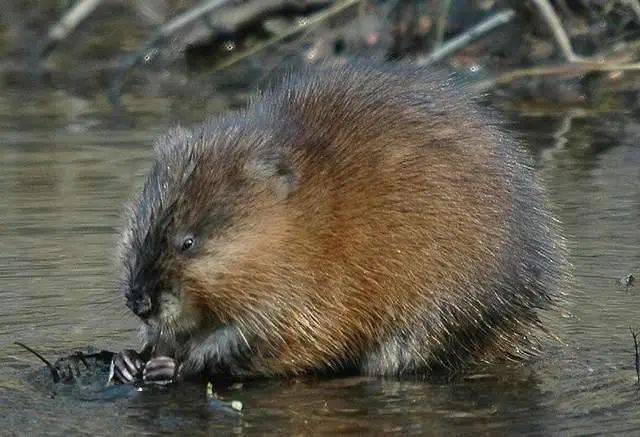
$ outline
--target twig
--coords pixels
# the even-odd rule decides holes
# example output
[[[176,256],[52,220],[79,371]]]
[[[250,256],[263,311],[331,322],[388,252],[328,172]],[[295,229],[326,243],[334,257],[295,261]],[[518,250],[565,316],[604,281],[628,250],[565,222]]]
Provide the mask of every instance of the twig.
[[[219,71],[227,68],[243,60],[252,56],[268,47],[272,46],[283,40],[303,31],[314,27],[323,21],[362,1],[363,0],[345,0],[329,8],[310,17],[305,23],[277,35],[260,44],[258,44],[243,52],[231,57],[215,66],[212,71]]]
[[[124,82],[129,71],[141,62],[146,56],[149,51],[157,47],[176,31],[197,20],[230,0],[205,0],[201,4],[178,16],[170,20],[156,31],[149,40],[148,39],[137,52],[122,63],[115,74],[110,87],[108,94],[109,99],[113,102],[117,102]]]
[[[438,49],[442,45],[444,38],[445,31],[450,8],[451,4],[451,0],[440,0],[440,13],[436,23],[436,27],[434,45],[434,49]]]
[[[477,92],[482,92],[492,88],[497,85],[506,84],[521,78],[541,76],[575,76],[593,72],[624,71],[640,71],[640,63],[631,63],[603,62],[599,63],[593,62],[584,62],[576,64],[565,64],[553,66],[537,67],[516,70],[505,73],[492,79],[475,83],[471,88]]]
[[[208,16],[208,23],[213,29],[213,33],[208,39],[213,39],[221,33],[242,33],[243,30],[251,26],[262,25],[265,19],[275,16],[286,14],[305,14],[312,13],[325,8],[335,3],[330,0],[306,0],[302,1],[290,0],[246,0],[241,3],[232,7],[221,9],[213,16]]]
[[[570,40],[565,31],[558,16],[551,5],[548,0],[532,0],[535,5],[550,28],[558,45],[566,60],[570,62],[578,62],[583,61],[581,57],[575,54],[572,48]]]
[[[498,13],[474,26],[462,34],[447,41],[438,49],[433,51],[426,57],[417,61],[418,65],[428,65],[439,61],[449,56],[455,52],[461,49],[480,37],[490,32],[496,28],[509,22],[516,16],[514,10],[506,10]]]
[[[157,31],[157,35],[161,38],[166,38],[178,30],[202,17],[225,3],[230,0],[206,0],[194,8],[176,17],[165,24]]]
[[[51,27],[48,33],[46,41],[40,47],[37,54],[38,58],[42,58],[48,55],[59,42],[63,40],[76,29],[78,25],[94,11],[100,4],[104,0],[80,0],[76,5],[69,9],[55,25]]]
[[[53,382],[55,383],[59,382],[60,378],[58,371],[50,362],[39,353],[28,346],[20,342],[13,342],[17,345],[20,346],[33,354],[43,362],[51,372]]]
[[[634,332],[630,325],[629,330],[633,338],[635,350],[635,367],[637,376],[638,384],[640,384],[640,354],[638,340],[638,333]]]

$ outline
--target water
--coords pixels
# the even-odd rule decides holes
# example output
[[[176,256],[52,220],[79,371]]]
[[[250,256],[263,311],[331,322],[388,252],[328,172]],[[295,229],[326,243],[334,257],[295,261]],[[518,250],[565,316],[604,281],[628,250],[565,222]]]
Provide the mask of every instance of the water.
[[[521,110],[510,113],[511,122],[529,144],[567,232],[576,279],[575,290],[563,311],[548,320],[561,341],[548,347],[545,357],[533,364],[482,371],[450,383],[368,378],[305,379],[253,382],[220,391],[223,400],[241,400],[245,408],[240,414],[206,398],[204,387],[187,385],[162,389],[103,392],[86,387],[53,387],[39,361],[12,343],[17,340],[26,343],[52,359],[89,345],[112,350],[135,346],[135,323],[114,288],[114,249],[122,204],[141,183],[150,162],[150,143],[174,120],[196,121],[201,114],[176,111],[168,100],[137,101],[132,115],[113,115],[102,100],[88,101],[58,92],[26,92],[0,95],[0,347],[0,433],[145,433],[168,432],[208,433],[215,430],[239,434],[332,434],[337,432],[417,434],[520,433],[534,435],[640,432],[640,386],[636,384],[631,326],[640,330],[637,316],[640,287],[626,289],[615,284],[617,279],[630,272],[640,273],[640,125],[630,108],[601,113],[578,108]]]

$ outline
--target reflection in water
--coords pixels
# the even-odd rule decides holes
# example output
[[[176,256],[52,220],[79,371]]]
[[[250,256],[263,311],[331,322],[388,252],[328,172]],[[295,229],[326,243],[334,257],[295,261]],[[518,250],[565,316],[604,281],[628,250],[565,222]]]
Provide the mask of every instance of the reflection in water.
[[[182,431],[205,433],[217,430],[236,433],[293,433],[378,432],[458,434],[630,432],[640,428],[640,416],[629,325],[640,328],[637,316],[637,290],[616,287],[615,280],[640,267],[640,147],[640,124],[629,114],[592,115],[576,109],[513,116],[513,125],[529,143],[568,236],[577,283],[561,314],[550,316],[548,323],[561,340],[550,347],[544,359],[529,365],[495,369],[450,383],[368,378],[309,379],[245,383],[241,389],[220,391],[224,398],[241,400],[245,407],[242,414],[230,413],[207,400],[203,387],[189,385],[122,393],[112,397],[88,398],[85,392],[58,390],[55,399],[40,362],[11,343],[19,339],[52,358],[89,345],[115,350],[135,344],[135,322],[114,289],[113,255],[121,207],[141,181],[148,166],[152,139],[175,119],[198,120],[200,113],[171,113],[163,102],[140,102],[128,125],[102,111],[100,105],[56,94],[0,96],[0,349],[0,430],[102,433],[113,431],[139,432]]]

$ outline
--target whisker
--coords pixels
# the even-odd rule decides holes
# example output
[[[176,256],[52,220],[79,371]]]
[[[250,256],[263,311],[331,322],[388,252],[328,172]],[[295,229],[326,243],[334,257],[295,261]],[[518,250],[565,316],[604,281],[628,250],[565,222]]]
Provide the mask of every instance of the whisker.
[[[238,325],[235,325],[236,328],[241,337],[245,343],[249,351],[251,351],[251,346],[250,346],[248,341],[241,329]]]

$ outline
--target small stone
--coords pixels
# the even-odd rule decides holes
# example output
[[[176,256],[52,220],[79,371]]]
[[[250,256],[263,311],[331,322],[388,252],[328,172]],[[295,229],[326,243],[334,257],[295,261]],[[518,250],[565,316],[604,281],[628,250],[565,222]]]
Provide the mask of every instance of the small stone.
[[[233,400],[232,402],[231,400],[231,408],[236,411],[238,411],[238,412],[242,410],[243,406],[242,402],[237,400]]]

